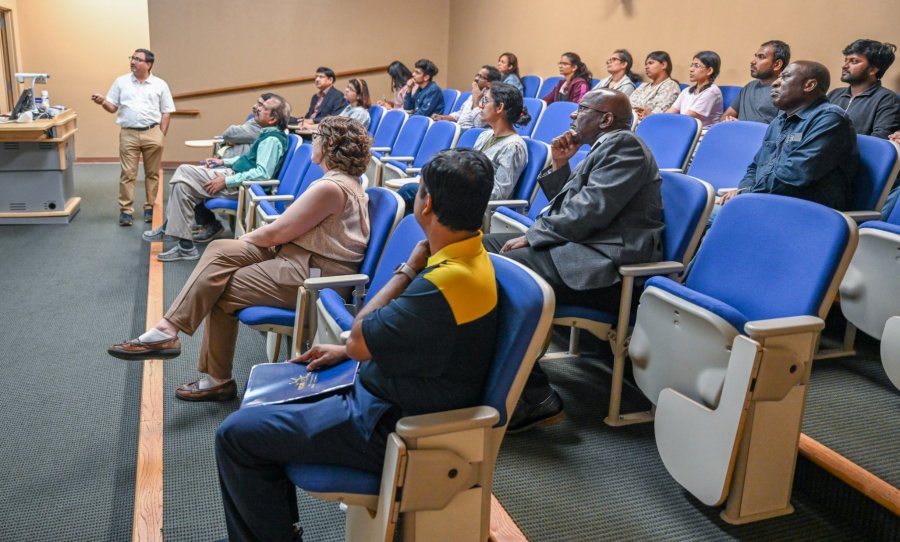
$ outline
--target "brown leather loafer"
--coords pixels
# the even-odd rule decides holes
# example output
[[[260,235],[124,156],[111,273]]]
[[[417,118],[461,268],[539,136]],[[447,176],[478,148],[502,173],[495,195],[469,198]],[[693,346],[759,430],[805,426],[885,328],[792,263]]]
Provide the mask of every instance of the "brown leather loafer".
[[[233,379],[222,384],[208,388],[202,389],[199,388],[199,380],[191,383],[181,385],[176,388],[175,393],[177,398],[187,401],[224,401],[232,399],[237,396],[237,386]]]
[[[119,359],[130,360],[169,359],[180,356],[181,352],[181,346],[179,338],[175,337],[167,340],[149,343],[142,342],[138,338],[122,343],[115,344],[107,349],[110,355]]]

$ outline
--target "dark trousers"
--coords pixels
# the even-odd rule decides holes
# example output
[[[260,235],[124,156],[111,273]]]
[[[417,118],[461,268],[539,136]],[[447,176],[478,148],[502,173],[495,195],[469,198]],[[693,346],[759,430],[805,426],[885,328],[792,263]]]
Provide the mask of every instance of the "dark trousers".
[[[292,527],[299,520],[294,484],[286,477],[285,466],[291,463],[343,466],[378,473],[382,470],[387,436],[396,420],[386,414],[368,438],[358,426],[358,407],[347,395],[329,396],[314,402],[250,407],[237,410],[225,420],[217,431],[215,445],[221,491],[230,541],[295,541],[299,539]]]
[[[215,213],[206,208],[205,200],[199,202],[194,209],[194,220],[196,224],[203,226],[207,226],[216,222],[217,220]]]
[[[621,295],[621,284],[616,284],[608,287],[585,290],[575,290],[566,285],[559,274],[548,249],[527,247],[503,253],[503,255],[524,265],[538,274],[550,285],[555,294],[557,306],[564,305],[572,305],[596,309],[617,314]],[[553,393],[546,375],[539,365],[535,364],[523,391],[523,399],[530,403],[539,403]],[[521,236],[518,234],[491,234],[483,236],[483,244],[488,252],[499,253],[504,244],[509,240]]]

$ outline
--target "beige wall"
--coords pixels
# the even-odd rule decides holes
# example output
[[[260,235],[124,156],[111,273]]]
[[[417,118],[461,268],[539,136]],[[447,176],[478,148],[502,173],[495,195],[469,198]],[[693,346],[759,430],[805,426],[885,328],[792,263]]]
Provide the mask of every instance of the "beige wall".
[[[263,5],[239,0],[149,0],[151,42],[158,59],[154,72],[167,81],[174,93],[313,75],[318,65],[328,66],[337,72],[385,65],[398,58],[410,66],[420,57],[430,57],[441,69],[447,66],[450,0],[384,0],[374,3],[351,0],[271,0]],[[204,98],[177,100],[175,107],[200,110],[199,117],[175,118],[170,131],[164,160],[196,160],[205,156],[204,152],[184,147],[183,140],[210,137],[220,133],[226,126],[243,120],[261,89]],[[295,117],[304,115],[315,88],[311,83],[271,89],[284,95],[293,106]],[[390,94],[388,77],[383,73],[364,76],[374,99]],[[337,87],[343,91],[347,77],[337,81]],[[446,72],[436,78],[441,85],[445,84]],[[389,31],[399,25],[403,31]]]
[[[795,57],[822,60],[831,70],[837,86],[842,49],[851,40],[862,36],[897,43],[900,1],[878,0],[867,4],[865,17],[851,4],[838,0],[784,2],[773,0],[730,2],[719,0],[570,0],[555,7],[533,0],[383,0],[377,3],[358,0],[270,0],[265,5],[239,0],[0,0],[0,5],[14,9],[20,71],[46,71],[52,75],[47,88],[52,102],[75,108],[79,114],[78,157],[117,157],[117,131],[113,117],[89,101],[91,92],[106,92],[114,77],[128,72],[127,56],[134,48],[149,45],[159,56],[153,72],[168,81],[174,93],[311,75],[319,64],[341,71],[383,65],[396,58],[410,65],[420,57],[430,57],[442,69],[436,80],[443,86],[467,89],[478,65],[495,62],[498,53],[509,49],[520,56],[523,73],[554,75],[560,52],[573,50],[581,54],[597,76],[604,75],[605,60],[613,49],[625,46],[640,60],[652,49],[665,49],[673,55],[676,77],[686,81],[690,55],[703,48],[712,48],[723,56],[722,84],[746,84],[750,56],[761,41],[777,37],[791,43]],[[184,147],[183,140],[214,136],[229,124],[242,121],[260,90],[177,101],[177,108],[200,110],[200,116],[173,119],[165,155],[166,161],[194,161],[206,153]],[[300,114],[305,112],[314,86],[306,84],[272,89],[285,95]],[[389,94],[387,77],[383,74],[366,75],[374,98]],[[900,89],[900,60],[886,75],[886,87]]]
[[[832,86],[840,85],[841,49],[855,39],[863,37],[900,44],[900,1],[878,0],[866,3],[862,10],[857,3],[838,0],[757,0],[751,1],[701,0],[572,0],[557,4],[534,0],[453,0],[450,20],[449,83],[457,88],[469,88],[471,77],[479,65],[495,62],[498,55],[508,49],[519,56],[522,74],[557,75],[556,65],[562,52],[573,50],[581,56],[596,77],[605,77],[605,61],[616,48],[627,48],[639,61],[640,75],[646,53],[659,49],[668,51],[673,59],[675,78],[687,82],[687,68],[694,53],[704,49],[716,50],[722,58],[723,69],[718,82],[727,85],[742,85],[749,81],[749,62],[759,43],[771,39],[782,39],[791,45],[793,58],[817,60],[826,64],[832,75]],[[900,61],[887,73],[884,84],[896,91],[900,86]]]
[[[114,78],[129,71],[128,57],[136,47],[146,47],[149,42],[148,18],[146,0],[18,0],[16,32],[21,60],[19,71],[45,72],[51,75],[47,85],[37,85],[36,90],[49,90],[51,104],[64,105],[77,111],[79,132],[76,138],[77,157],[113,157],[118,155],[118,131],[115,126],[115,118],[90,101],[91,93],[106,93]]]

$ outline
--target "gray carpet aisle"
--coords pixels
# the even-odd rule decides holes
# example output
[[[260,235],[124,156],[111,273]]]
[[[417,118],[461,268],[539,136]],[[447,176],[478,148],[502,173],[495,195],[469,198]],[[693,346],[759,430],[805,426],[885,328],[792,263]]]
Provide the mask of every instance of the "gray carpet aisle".
[[[811,437],[896,487],[900,487],[900,399],[900,393],[887,378],[880,360],[880,343],[859,331],[856,343],[857,356],[838,360],[824,360],[815,363],[807,402],[803,431]]]
[[[214,435],[219,424],[240,405],[240,398],[225,402],[194,403],[178,400],[174,395],[175,386],[198,379],[197,362],[203,327],[192,337],[182,336],[182,356],[167,363],[165,368],[164,403],[165,426],[164,436],[164,539],[168,541],[191,541],[206,542],[223,538],[226,534],[214,454]],[[299,498],[301,518],[306,533],[304,539],[310,541],[342,541],[344,537],[344,517],[337,504],[322,502],[301,494]],[[233,373],[242,395],[252,365],[265,362],[265,339],[261,334],[242,325],[237,343]],[[169,307],[194,268],[195,262],[172,262],[164,265],[165,306]]]
[[[113,359],[106,354],[107,345],[131,337],[142,330],[146,303],[147,249],[140,239],[141,227],[121,228],[117,226],[118,165],[75,165],[75,192],[82,197],[81,211],[70,225],[0,226],[0,312],[4,321],[0,329],[0,478],[0,540],[121,541],[131,538],[141,375],[139,365]],[[138,204],[142,203],[143,185],[138,184]]]
[[[595,359],[584,358],[544,363],[544,367],[563,398],[568,418],[562,424],[508,437],[504,440],[496,470],[494,492],[530,541],[658,541],[745,540],[774,541],[817,540],[866,540],[848,526],[814,508],[808,498],[795,492],[793,501],[796,511],[793,515],[739,527],[727,525],[718,517],[719,510],[705,506],[685,492],[669,475],[660,461],[653,438],[653,427],[648,424],[618,428],[607,427],[602,421],[607,411],[610,375]],[[638,392],[626,389],[625,400],[637,400]]]

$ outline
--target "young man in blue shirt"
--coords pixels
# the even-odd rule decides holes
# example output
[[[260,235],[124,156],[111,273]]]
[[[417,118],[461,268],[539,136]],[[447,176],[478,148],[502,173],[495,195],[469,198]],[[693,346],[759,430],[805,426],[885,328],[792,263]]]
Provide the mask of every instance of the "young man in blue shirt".
[[[433,80],[439,70],[433,62],[427,59],[421,59],[415,63],[415,69],[407,85],[409,90],[404,101],[404,109],[414,114],[430,117],[436,113],[442,113],[445,105],[442,90]]]

